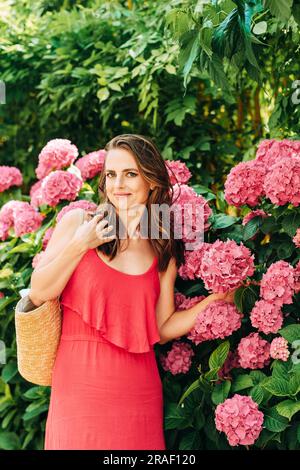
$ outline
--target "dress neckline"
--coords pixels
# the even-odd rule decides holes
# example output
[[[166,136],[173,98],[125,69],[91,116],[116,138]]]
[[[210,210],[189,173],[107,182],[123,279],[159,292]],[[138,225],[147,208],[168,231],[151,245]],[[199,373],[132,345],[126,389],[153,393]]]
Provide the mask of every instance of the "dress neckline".
[[[144,273],[140,274],[136,274],[126,273],[115,268],[107,264],[99,255],[97,251],[97,248],[91,250],[96,254],[96,256],[102,263],[104,265],[109,269],[114,271],[122,275],[134,277],[142,277],[148,274],[154,267],[156,263],[157,259],[157,257],[154,257],[154,258],[151,265],[150,266]]]

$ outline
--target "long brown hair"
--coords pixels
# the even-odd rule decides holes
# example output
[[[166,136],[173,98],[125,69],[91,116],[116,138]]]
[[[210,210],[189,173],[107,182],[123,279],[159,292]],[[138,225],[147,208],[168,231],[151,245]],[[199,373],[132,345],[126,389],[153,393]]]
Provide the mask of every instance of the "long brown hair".
[[[157,224],[158,238],[149,239],[158,259],[158,267],[159,271],[165,271],[168,266],[169,260],[174,256],[178,269],[184,262],[184,242],[180,239],[174,239],[174,216],[173,211],[170,211],[170,235],[168,239],[160,238],[163,230],[161,218],[155,219],[155,215],[151,209],[153,204],[159,205],[164,204],[170,206],[174,203],[173,198],[174,191],[170,179],[167,168],[162,156],[153,141],[149,138],[141,135],[133,134],[123,134],[115,137],[108,142],[105,147],[106,151],[117,148],[125,149],[132,154],[142,175],[147,182],[155,187],[150,191],[146,206],[148,213],[148,233],[150,233],[150,225],[153,221]],[[115,212],[116,222],[116,238],[109,242],[105,243],[98,247],[98,250],[109,256],[111,261],[115,257],[120,246],[119,231],[120,219]],[[109,202],[106,192],[105,183],[106,178],[105,173],[105,160],[99,179],[98,192],[100,201],[105,203]]]

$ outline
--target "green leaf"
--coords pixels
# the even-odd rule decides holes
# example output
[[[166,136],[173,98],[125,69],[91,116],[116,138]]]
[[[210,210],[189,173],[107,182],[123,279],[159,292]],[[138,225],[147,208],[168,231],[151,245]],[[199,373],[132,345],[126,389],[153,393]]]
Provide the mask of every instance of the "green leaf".
[[[261,224],[262,218],[262,217],[257,216],[253,218],[244,226],[244,229],[243,240],[246,241],[252,238],[257,232]]]
[[[300,402],[298,402],[291,400],[286,400],[282,402],[275,406],[279,414],[291,420],[292,417],[299,411],[300,411]]]
[[[271,367],[272,369],[272,376],[273,378],[277,378],[285,380],[289,380],[289,366],[290,368],[289,363],[278,360],[274,360]]]
[[[183,409],[178,407],[175,403],[168,403],[166,412],[165,417],[165,428],[166,430],[173,429],[184,429],[190,426],[191,426],[191,420],[189,416],[185,416],[184,413]]]
[[[178,449],[181,450],[198,450],[201,443],[200,435],[199,431],[191,430],[187,430],[185,435],[184,435],[180,441]]]
[[[289,343],[293,343],[295,340],[299,340],[300,338],[300,325],[298,324],[291,324],[280,330],[278,332],[281,336],[285,338]]]
[[[251,377],[249,376],[251,375],[243,374],[241,375],[239,375],[235,380],[232,386],[232,392],[234,393],[238,391],[252,387],[254,385]]]
[[[290,387],[290,394],[293,396],[297,395],[300,390],[300,373],[296,373],[298,374],[293,374],[291,378],[290,379],[289,385]]]
[[[216,405],[217,405],[224,402],[224,401],[228,396],[231,386],[231,381],[227,380],[220,383],[221,384],[216,384],[214,388],[211,396],[212,402]]]
[[[200,386],[199,379],[196,379],[188,388],[183,394],[180,399],[178,405],[179,407],[185,399],[195,390],[199,388],[200,388]]]
[[[259,405],[264,401],[265,396],[263,388],[259,385],[255,385],[251,390],[249,394],[255,402]]]
[[[254,370],[249,372],[250,377],[251,377],[254,384],[255,385],[257,385],[263,381],[266,380],[267,376],[262,372],[258,370]]]
[[[205,423],[205,418],[201,407],[200,405],[196,407],[193,414],[193,423],[194,427],[198,430],[202,429]]]
[[[18,373],[17,363],[15,362],[11,362],[7,364],[6,364],[3,369],[2,372],[1,377],[4,382],[7,383]]]
[[[290,391],[289,382],[285,380],[276,378],[272,378],[262,384],[263,389],[264,388],[276,396],[288,396],[290,395]]]
[[[291,16],[291,9],[293,2],[293,0],[265,0],[265,7],[270,9],[271,14],[279,19],[288,21]]]
[[[108,88],[102,88],[98,90],[97,95],[98,98],[100,102],[104,102],[103,101],[107,100],[110,94]]]
[[[49,406],[48,404],[43,404],[36,407],[30,411],[24,413],[23,418],[24,421],[27,421],[35,417],[48,410]]]
[[[210,370],[215,369],[219,370],[223,365],[227,357],[230,348],[230,344],[229,341],[224,341],[226,342],[221,343],[214,352],[210,355],[209,362],[209,366]]]
[[[215,214],[212,218],[212,228],[216,230],[216,229],[220,229],[225,228],[231,226],[236,223],[236,222],[238,219],[237,217],[229,216],[221,214]]]
[[[21,443],[19,437],[13,432],[0,432],[0,449],[9,450],[19,450],[21,447]]]
[[[264,412],[264,427],[270,431],[275,432],[279,432],[284,431],[287,427],[289,422],[286,418],[282,416],[277,412],[276,407],[271,408],[267,409]]]

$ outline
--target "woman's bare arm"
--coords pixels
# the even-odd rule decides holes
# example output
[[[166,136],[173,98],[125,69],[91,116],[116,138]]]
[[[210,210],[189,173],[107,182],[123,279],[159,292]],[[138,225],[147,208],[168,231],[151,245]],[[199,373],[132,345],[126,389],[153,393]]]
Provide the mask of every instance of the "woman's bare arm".
[[[47,245],[44,255],[32,273],[29,297],[36,306],[40,305],[44,302],[59,297],[72,274],[87,249],[77,240],[73,236],[83,219],[83,209],[75,209],[65,214],[61,220],[57,224]]]

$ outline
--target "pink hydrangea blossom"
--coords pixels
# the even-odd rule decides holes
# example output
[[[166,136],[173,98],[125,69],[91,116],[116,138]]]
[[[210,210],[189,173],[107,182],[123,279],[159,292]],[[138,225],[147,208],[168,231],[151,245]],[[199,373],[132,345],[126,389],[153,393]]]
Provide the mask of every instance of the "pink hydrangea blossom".
[[[170,179],[171,184],[174,185],[177,183],[182,184],[187,184],[190,179],[192,176],[192,174],[184,162],[171,160],[166,160],[165,162],[168,172]]]
[[[43,179],[42,186],[42,198],[48,205],[52,206],[56,206],[59,202],[63,200],[68,200],[70,201],[75,200],[82,186],[82,181],[75,175],[67,171],[58,170],[52,172],[46,177]]]
[[[296,294],[300,292],[300,259],[294,268],[294,291]]]
[[[211,246],[211,244],[203,242],[199,248],[194,250],[185,250],[184,257],[184,263],[179,267],[178,272],[179,276],[186,280],[187,279],[193,280],[201,277],[201,273],[200,268],[203,255],[206,249]]]
[[[23,181],[23,178],[21,173],[19,169],[15,167],[5,166],[0,166],[0,193],[8,189],[12,186],[18,186],[22,185]]]
[[[252,276],[254,272],[254,256],[247,247],[246,248],[241,241],[240,246],[233,240],[222,241],[217,239],[211,246],[204,251],[200,267],[200,273],[205,285],[206,289],[216,293],[224,293],[240,286],[247,276]]]
[[[281,327],[283,322],[283,315],[281,309],[281,307],[276,304],[262,299],[255,302],[255,304],[251,312],[250,317],[253,328],[254,327],[266,334],[273,333],[277,333]]]
[[[192,362],[192,358],[195,354],[191,346],[191,345],[182,342],[174,341],[171,349],[166,356],[160,353],[160,361],[162,366],[165,371],[170,371],[174,375],[181,373],[187,373],[191,366]]]
[[[284,139],[280,141],[273,139],[261,141],[257,151],[255,160],[264,164],[268,172],[271,169],[272,165],[276,163],[283,158],[289,158],[292,156],[300,156],[300,141],[293,141],[288,139]]]
[[[290,354],[288,346],[288,343],[286,339],[281,337],[276,338],[275,337],[271,343],[270,352],[270,356],[274,359],[279,359],[280,361],[284,361],[284,362],[288,360]]]
[[[296,247],[299,248],[300,248],[300,228],[298,228],[294,237],[293,236],[293,241]]]
[[[88,211],[95,212],[98,206],[93,202],[85,200],[77,200],[79,201],[74,201],[63,207],[58,213],[56,219],[58,223],[62,217],[68,212],[76,208],[80,208],[86,210],[84,211]]]
[[[75,166],[76,166],[80,169],[83,182],[94,177],[100,173],[103,169],[106,152],[104,149],[101,149],[87,154],[75,162]]]
[[[9,234],[10,225],[2,221],[0,221],[0,239],[1,241],[5,241],[8,238]]]
[[[215,414],[215,423],[217,430],[225,433],[229,443],[231,446],[244,445],[252,445],[258,438],[263,428],[264,414],[259,410],[256,402],[249,396],[236,394],[231,398],[227,399],[216,407]]]
[[[37,209],[40,206],[44,204],[46,205],[46,201],[43,200],[42,193],[42,189],[43,179],[38,181],[31,186],[30,193],[30,203],[33,207]]]
[[[282,360],[283,361],[287,361],[290,355],[288,347],[288,342],[285,338],[281,337],[277,337],[272,340],[270,348],[270,356],[274,359]]]
[[[175,309],[178,310],[180,305],[185,301],[186,297],[185,295],[179,292],[176,292],[174,295],[174,297]]]
[[[266,273],[264,274],[260,283],[260,295],[264,300],[275,303],[279,306],[282,306],[284,304],[290,304],[294,302],[292,298],[294,291],[294,269],[290,264],[282,260],[280,260],[272,264],[271,264]]]
[[[249,212],[243,219],[242,221],[242,225],[246,225],[251,220],[255,217],[259,216],[263,218],[269,217],[267,216],[269,215],[265,213],[265,211],[258,209],[259,210],[254,210]]]
[[[187,337],[187,338],[191,340],[197,345],[202,342],[219,338],[224,338],[230,335],[241,327],[242,314],[236,308],[235,304],[221,300],[218,300],[211,303],[203,310],[198,315],[194,325]]]
[[[45,216],[39,213],[27,202],[20,201],[16,200],[12,200],[3,205],[0,211],[0,226],[2,226],[4,233],[2,234],[5,240],[7,237],[9,228],[13,227],[16,237],[19,237],[27,233],[35,232],[40,227],[42,222]]]
[[[192,307],[206,298],[206,296],[205,295],[202,295],[198,296],[190,297],[182,296],[185,298],[181,298],[181,302],[180,303],[177,307],[177,310],[186,310]]]
[[[202,196],[197,194],[192,188],[184,184],[180,185],[176,183],[173,187],[174,190],[171,208],[174,213],[175,230],[178,231],[178,238],[182,238],[185,243],[194,242],[199,240],[199,242],[203,241],[204,232],[208,230],[210,223],[208,220],[212,212],[212,211],[207,202]]]
[[[264,185],[264,189],[266,196],[270,199],[273,204],[280,206],[289,203],[293,204],[296,208],[300,203],[300,158],[298,157],[292,156],[288,158],[280,158],[277,163],[272,165],[265,178]]]
[[[218,377],[223,380],[227,379],[231,380],[231,376],[230,373],[232,369],[240,367],[239,358],[237,351],[231,352],[233,351],[229,351],[228,355],[222,367],[218,372]]]
[[[263,368],[270,363],[270,344],[259,336],[259,333],[250,333],[249,335],[241,339],[237,349],[239,357],[239,363],[242,368],[259,369]]]
[[[72,144],[70,140],[66,139],[51,139],[45,146],[41,151],[39,155],[39,162],[38,166],[35,171],[38,179],[42,179],[46,177],[53,170],[59,170],[66,167],[70,166],[78,156],[78,150],[76,146]]]
[[[225,190],[224,193],[225,198],[228,204],[238,207],[246,204],[253,207],[260,203],[261,198],[264,194],[263,185],[266,172],[264,165],[254,160],[244,162],[240,162],[237,166],[233,167],[228,175],[224,185]]]

